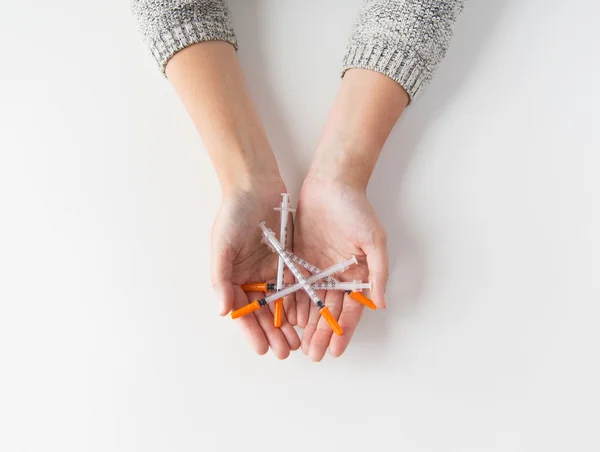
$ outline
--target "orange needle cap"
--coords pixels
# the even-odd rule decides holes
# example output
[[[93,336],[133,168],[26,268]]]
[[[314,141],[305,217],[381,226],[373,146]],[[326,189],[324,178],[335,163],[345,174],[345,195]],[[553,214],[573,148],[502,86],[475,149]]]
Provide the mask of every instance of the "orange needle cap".
[[[344,333],[342,329],[327,307],[323,307],[320,311],[320,313],[322,316],[327,322],[335,333],[336,335],[340,336]]]
[[[231,315],[232,319],[235,319],[241,317],[257,310],[261,307],[257,299],[247,305],[232,312]]]
[[[350,292],[349,296],[356,301],[374,310],[377,308],[373,301],[368,298],[361,293],[359,292],[351,291],[353,292]]]
[[[280,328],[282,324],[283,312],[283,298],[282,298],[275,300],[274,313],[274,326],[278,328]]]
[[[267,284],[266,282],[264,283],[250,283],[241,285],[242,290],[245,292],[263,292],[267,291]]]

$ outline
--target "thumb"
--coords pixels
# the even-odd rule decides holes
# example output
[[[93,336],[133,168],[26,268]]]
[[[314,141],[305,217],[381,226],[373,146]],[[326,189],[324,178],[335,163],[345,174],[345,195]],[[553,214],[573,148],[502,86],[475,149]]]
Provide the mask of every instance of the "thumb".
[[[367,256],[367,263],[369,271],[369,280],[372,284],[371,295],[372,300],[378,308],[387,308],[385,296],[385,292],[389,274],[389,265],[387,247],[387,239],[384,233],[368,245],[363,248]]]
[[[211,272],[212,286],[215,291],[216,296],[220,306],[220,316],[226,316],[233,308],[235,297],[235,292],[231,280],[233,268],[231,260],[229,259],[225,250],[219,250],[218,247],[213,247],[211,263]]]
[[[228,314],[233,308],[235,296],[233,287],[231,283],[224,281],[218,282],[213,284],[213,285],[220,308],[220,316],[224,316]]]

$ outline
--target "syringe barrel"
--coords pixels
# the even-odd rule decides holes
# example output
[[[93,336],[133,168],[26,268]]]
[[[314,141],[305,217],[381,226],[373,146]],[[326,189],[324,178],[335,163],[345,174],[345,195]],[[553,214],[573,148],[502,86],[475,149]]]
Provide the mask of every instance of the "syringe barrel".
[[[312,276],[307,279],[307,283],[312,283],[331,275],[336,273],[345,271],[349,267],[354,264],[358,264],[355,256],[352,256],[352,258],[333,265],[322,272]]]
[[[344,263],[334,264],[334,265],[307,279],[305,279],[306,283],[310,285],[312,292],[316,289],[311,285],[313,284],[329,275],[334,273],[347,264],[345,263],[353,263],[355,259],[350,259]],[[303,286],[301,282],[297,282],[286,287],[279,291],[272,294],[265,299],[267,303],[290,294],[302,288]],[[336,285],[341,284],[346,286],[345,290],[356,290],[354,283],[341,283],[336,281]],[[367,283],[368,287],[371,286]]]
[[[310,263],[296,255],[286,250],[286,254],[290,257],[290,259],[294,262],[298,264],[309,271],[314,274],[320,273],[322,270]],[[326,278],[328,283],[334,285],[337,281],[330,276]]]
[[[281,214],[280,221],[280,238],[279,240],[281,245],[284,250],[286,249],[287,237],[287,230],[288,218],[290,210],[289,195],[288,193],[281,193],[282,198],[281,207],[275,210],[280,210]],[[281,255],[278,260],[278,264],[276,286],[276,290],[280,290],[283,288],[284,272],[284,263]]]
[[[361,291],[367,289],[371,289],[371,283],[363,283],[362,281],[344,282],[340,282],[338,281],[334,283],[327,282],[315,283],[312,285],[313,289],[318,290],[333,290],[356,291]]]

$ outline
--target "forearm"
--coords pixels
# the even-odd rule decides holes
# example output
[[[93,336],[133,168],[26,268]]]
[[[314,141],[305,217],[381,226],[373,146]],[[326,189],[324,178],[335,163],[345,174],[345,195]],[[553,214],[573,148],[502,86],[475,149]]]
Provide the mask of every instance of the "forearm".
[[[463,7],[464,0],[416,0],[408,2],[399,0],[365,0],[352,33],[343,62],[344,77],[312,164],[309,177],[325,180],[337,180],[360,189],[366,188],[380,152],[396,121],[408,103],[422,91],[443,59],[452,35],[454,25]]]
[[[353,69],[346,72],[311,165],[309,177],[325,180],[332,179],[339,180],[355,188],[366,189],[369,180],[380,152],[395,123],[408,103],[408,96],[405,90],[395,81],[377,72],[363,69]]]
[[[265,131],[256,112],[234,48],[226,42],[213,41],[193,45],[176,54],[167,64],[166,73],[184,104],[201,137],[214,165],[224,191],[228,191],[235,186],[250,188],[254,179],[258,177],[264,181],[279,180],[279,171],[267,139]]]

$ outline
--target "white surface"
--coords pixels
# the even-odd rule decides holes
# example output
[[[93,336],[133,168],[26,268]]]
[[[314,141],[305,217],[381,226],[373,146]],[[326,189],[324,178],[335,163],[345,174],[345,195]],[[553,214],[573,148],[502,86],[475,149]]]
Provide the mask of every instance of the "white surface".
[[[3,4],[0,16],[1,67],[0,74],[0,451],[321,451],[360,450],[449,451],[600,451],[599,423],[600,203],[598,116],[600,67],[597,1],[472,1],[463,16],[447,59],[423,97],[405,113],[386,145],[370,187],[370,196],[389,233],[393,267],[387,312],[367,313],[346,355],[314,365],[299,351],[283,362],[253,355],[231,320],[218,317],[218,307],[209,286],[208,258],[209,230],[219,204],[217,180],[197,135],[169,84],[159,76],[136,33],[126,2],[12,1]],[[243,65],[294,201],[339,82],[339,62],[360,1],[240,1],[231,2]]]

